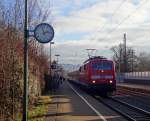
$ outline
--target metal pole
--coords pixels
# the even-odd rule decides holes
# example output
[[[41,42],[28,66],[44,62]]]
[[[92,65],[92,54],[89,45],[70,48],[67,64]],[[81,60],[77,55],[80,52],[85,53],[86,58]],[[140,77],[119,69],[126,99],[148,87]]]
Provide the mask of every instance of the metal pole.
[[[51,76],[51,70],[52,72],[51,67],[51,41],[50,44],[50,78]]]
[[[24,85],[23,100],[23,114],[22,119],[23,121],[27,121],[28,119],[27,120],[28,116],[27,118],[28,106],[28,41],[27,43],[28,39],[28,25],[27,21],[28,23],[27,9],[28,5],[27,7],[27,0],[25,0],[25,12],[24,27]]]
[[[119,59],[119,75],[121,71],[121,57],[122,51],[121,42],[120,45],[118,46],[120,46]]]
[[[134,50],[132,50],[132,73],[134,70]]]
[[[57,59],[57,65],[58,63],[58,59],[60,58],[57,58],[61,55],[57,54],[55,55]]]
[[[128,71],[127,70],[127,61],[126,48],[126,34],[124,34],[124,72]]]
[[[121,53],[122,55],[121,43],[120,43],[119,47],[120,46],[119,59],[119,83],[121,81],[121,77],[120,79],[121,75]]]

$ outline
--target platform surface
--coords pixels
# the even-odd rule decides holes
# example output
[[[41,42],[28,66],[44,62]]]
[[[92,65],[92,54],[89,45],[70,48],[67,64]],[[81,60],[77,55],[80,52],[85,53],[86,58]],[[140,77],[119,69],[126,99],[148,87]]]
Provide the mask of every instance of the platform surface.
[[[82,95],[87,102],[99,113],[103,116],[97,115],[97,113],[93,110],[92,110],[90,106],[78,95],[74,91],[70,86],[73,86],[71,87],[75,88],[73,85],[68,82],[64,82],[60,89],[55,92],[51,93],[50,95],[52,98],[52,102],[49,106],[49,110],[46,116],[45,121],[126,121],[125,119],[108,108],[84,92],[79,89],[76,89],[77,92]]]

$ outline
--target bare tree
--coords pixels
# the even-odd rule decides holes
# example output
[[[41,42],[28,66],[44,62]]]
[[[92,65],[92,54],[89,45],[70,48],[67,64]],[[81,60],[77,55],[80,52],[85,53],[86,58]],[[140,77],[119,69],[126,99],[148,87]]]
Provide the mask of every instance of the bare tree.
[[[137,61],[138,59],[137,64],[137,69],[135,70],[140,71],[150,71],[150,54],[149,54],[145,52],[141,52],[137,57]]]
[[[22,84],[23,76],[23,43],[24,11],[24,0],[14,0],[14,4],[8,5],[9,7],[6,8],[3,2],[4,1],[0,1],[0,64],[0,98],[1,96],[0,105],[0,120],[7,121],[15,120],[17,116],[17,112],[21,111],[22,94],[23,86],[22,88],[23,82]],[[48,65],[48,59],[42,50],[43,46],[35,41],[34,39],[30,39],[29,44],[29,70],[30,74],[29,78],[30,88],[29,86],[30,96],[30,101],[31,105],[33,100],[34,102],[34,97],[41,94],[41,91],[44,86],[43,80],[44,78],[44,73],[46,72]],[[50,7],[44,10],[41,10],[39,5],[38,0],[30,0],[31,4],[29,2],[29,26],[33,27],[34,26],[43,21],[46,21],[48,16],[50,15],[49,13]],[[34,76],[36,78],[31,78]]]
[[[127,71],[133,71],[136,65],[135,66],[137,59],[135,55],[135,53],[133,49],[134,48],[128,47],[127,46],[126,52],[127,50],[126,54],[126,57],[127,58],[125,58],[124,53],[124,46],[125,45],[121,44],[120,45],[112,47],[111,50],[112,50],[114,54],[113,57],[114,62],[115,60],[116,68],[117,72],[124,72],[125,70],[125,68],[124,59],[127,59],[126,60],[127,64]]]

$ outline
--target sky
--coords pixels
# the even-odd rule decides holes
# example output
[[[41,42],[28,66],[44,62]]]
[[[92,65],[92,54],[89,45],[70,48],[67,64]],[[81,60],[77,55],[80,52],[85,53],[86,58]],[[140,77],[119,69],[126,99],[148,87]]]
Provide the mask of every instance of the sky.
[[[51,9],[51,13],[47,21],[49,23],[51,23],[54,28],[55,32],[55,36],[53,40],[56,43],[52,47],[52,56],[55,60],[55,54],[60,54],[59,61],[63,64],[80,64],[88,58],[88,55],[86,49],[92,48],[97,50],[93,53],[96,55],[101,55],[110,58],[113,56],[113,52],[110,49],[111,47],[116,46],[123,42],[123,34],[126,33],[127,37],[127,45],[134,48],[136,51],[136,53],[143,52],[150,52],[150,11],[149,13],[150,7],[150,0],[40,0],[41,8],[49,7]],[[48,51],[49,49],[49,44],[45,44],[45,50]]]
[[[90,48],[97,49],[97,51],[93,52],[96,55],[101,55],[110,58],[113,56],[113,52],[109,49],[113,46],[116,46],[123,42],[123,34],[126,33],[127,37],[127,45],[134,48],[137,53],[145,51],[145,52],[149,52],[150,48],[150,36],[149,32],[150,28],[150,0],[53,0],[51,5],[52,11],[51,18],[52,16],[52,24],[55,30],[55,37],[53,41],[56,43],[52,47],[53,59],[55,54],[60,54],[60,63],[71,64],[82,64],[83,61],[88,58],[86,49]],[[50,45],[45,46],[48,48]]]

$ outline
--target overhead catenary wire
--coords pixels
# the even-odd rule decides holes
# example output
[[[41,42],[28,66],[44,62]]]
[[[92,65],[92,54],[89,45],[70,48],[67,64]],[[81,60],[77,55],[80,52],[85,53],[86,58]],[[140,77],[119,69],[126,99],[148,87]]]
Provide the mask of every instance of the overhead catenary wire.
[[[119,4],[113,11],[110,18],[112,20],[115,15],[120,8],[128,1],[126,0],[122,0]],[[106,26],[108,23],[107,22],[103,24],[100,28],[101,29],[96,30],[96,32],[98,32],[103,31],[106,27]],[[93,40],[93,37],[89,37],[92,38]]]
[[[144,3],[142,0],[142,4],[141,4],[133,11],[126,16],[117,26],[110,31],[109,30],[108,34],[105,34],[107,35],[103,38],[103,41],[107,39],[108,37],[109,35],[110,37],[110,33],[111,34],[117,30],[122,24],[132,16],[140,9],[144,6],[142,5],[145,5],[148,1],[149,0],[145,0]],[[101,41],[102,41],[102,40],[98,40]]]
[[[114,11],[112,12],[111,19],[112,20],[115,15],[120,8],[124,5],[127,0],[122,0],[120,4],[116,7]],[[108,23],[104,23],[101,28],[101,29],[98,30],[100,31],[104,30],[104,29],[107,24]]]

